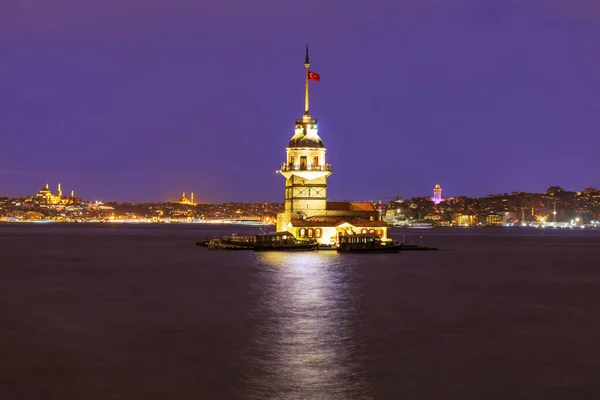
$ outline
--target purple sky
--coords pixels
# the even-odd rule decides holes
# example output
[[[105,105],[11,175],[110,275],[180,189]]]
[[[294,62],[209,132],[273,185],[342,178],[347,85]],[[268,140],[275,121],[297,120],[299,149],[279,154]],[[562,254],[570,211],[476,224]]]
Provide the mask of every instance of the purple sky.
[[[118,1],[46,0],[7,0],[0,12],[0,196],[30,195],[48,182],[90,200],[159,201],[176,199],[182,190],[194,191],[199,202],[246,201],[283,201],[284,179],[274,172],[285,157],[285,149],[303,109],[304,44],[311,48],[311,70],[321,74],[321,81],[311,85],[311,113],[317,120],[334,171],[328,182],[330,200],[390,200],[397,194],[406,197],[430,195],[436,180],[440,180],[445,196],[544,190],[555,183],[571,190],[600,185],[600,3],[596,0],[388,0],[353,2],[345,0],[287,2],[279,0],[122,0]]]

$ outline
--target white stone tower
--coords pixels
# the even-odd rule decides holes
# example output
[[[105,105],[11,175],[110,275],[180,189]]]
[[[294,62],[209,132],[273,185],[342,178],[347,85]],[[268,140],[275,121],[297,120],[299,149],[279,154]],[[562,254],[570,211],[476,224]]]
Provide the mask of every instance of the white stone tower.
[[[320,81],[320,76],[309,70],[309,61],[308,46],[306,46],[305,70],[305,111],[301,119],[296,120],[295,131],[286,150],[286,161],[282,163],[278,172],[286,178],[285,192],[285,212],[278,214],[277,231],[285,231],[288,223],[292,220],[325,214],[327,199],[327,178],[332,172],[331,165],[326,163],[326,150],[321,139],[318,134],[317,120],[313,119],[309,113],[309,80]]]

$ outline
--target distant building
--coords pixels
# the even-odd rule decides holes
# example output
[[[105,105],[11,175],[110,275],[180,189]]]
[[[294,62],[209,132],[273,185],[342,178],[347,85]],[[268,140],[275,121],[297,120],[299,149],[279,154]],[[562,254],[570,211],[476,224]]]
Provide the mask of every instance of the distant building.
[[[179,204],[192,205],[196,205],[196,203],[194,201],[194,194],[195,193],[191,192],[190,197],[190,199],[187,199],[185,190],[182,194],[182,198],[178,201]]]
[[[380,219],[380,213],[371,202],[328,202],[326,197],[327,189],[327,179],[332,173],[331,165],[326,163],[326,150],[318,133],[317,121],[313,119],[309,113],[309,80],[320,80],[319,76],[308,70],[309,66],[308,48],[307,46],[305,64],[305,111],[301,119],[296,120],[295,131],[286,150],[286,161],[280,165],[279,173],[286,178],[285,191],[285,208],[277,217],[277,231],[282,232],[286,231],[301,239],[306,238],[315,239],[322,244],[335,244],[342,235],[366,233],[375,233],[383,239],[387,239],[388,224]]]
[[[436,182],[435,186],[433,190],[434,195],[433,196],[433,201],[436,205],[442,202],[442,189],[439,183],[440,182]]]
[[[42,220],[46,217],[45,216],[43,213],[32,211],[26,211],[28,212],[24,212],[23,217],[26,220]]]
[[[80,203],[81,199],[75,197],[73,190],[70,197],[63,197],[63,195],[60,182],[58,183],[57,194],[52,193],[47,182],[47,184],[35,194],[28,198],[28,201],[38,204],[54,205],[63,204],[73,204]]]
[[[501,214],[489,214],[485,216],[485,224],[489,226],[502,226],[506,225],[507,221],[507,215],[508,214],[505,213]]]
[[[476,224],[477,224],[478,220],[477,216],[473,214],[469,213],[455,213],[453,216],[453,220],[457,225],[462,226],[472,226]]]

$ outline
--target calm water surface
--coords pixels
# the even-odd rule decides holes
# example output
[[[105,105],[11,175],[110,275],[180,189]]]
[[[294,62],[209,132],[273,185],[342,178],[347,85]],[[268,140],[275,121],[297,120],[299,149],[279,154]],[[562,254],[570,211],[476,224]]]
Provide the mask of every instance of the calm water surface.
[[[196,240],[212,233],[253,233],[253,228],[224,228],[196,225],[117,226],[103,225],[19,225],[0,225],[0,399],[596,399],[600,398],[600,232],[529,231],[496,229],[392,231],[398,237],[402,235],[440,247],[442,251],[371,255],[339,255],[335,252],[295,253],[216,252],[194,246]]]

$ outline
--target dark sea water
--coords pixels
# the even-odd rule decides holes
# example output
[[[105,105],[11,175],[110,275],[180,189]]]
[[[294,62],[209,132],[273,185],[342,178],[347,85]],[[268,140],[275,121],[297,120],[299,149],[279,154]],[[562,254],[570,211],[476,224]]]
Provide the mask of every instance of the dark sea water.
[[[600,232],[502,229],[431,230],[422,232],[396,230],[392,233],[440,247],[441,251],[359,255],[320,252],[299,254],[213,251],[195,246],[195,241],[212,233],[252,233],[254,228],[189,225],[0,225],[0,399],[531,399],[600,399]]]

